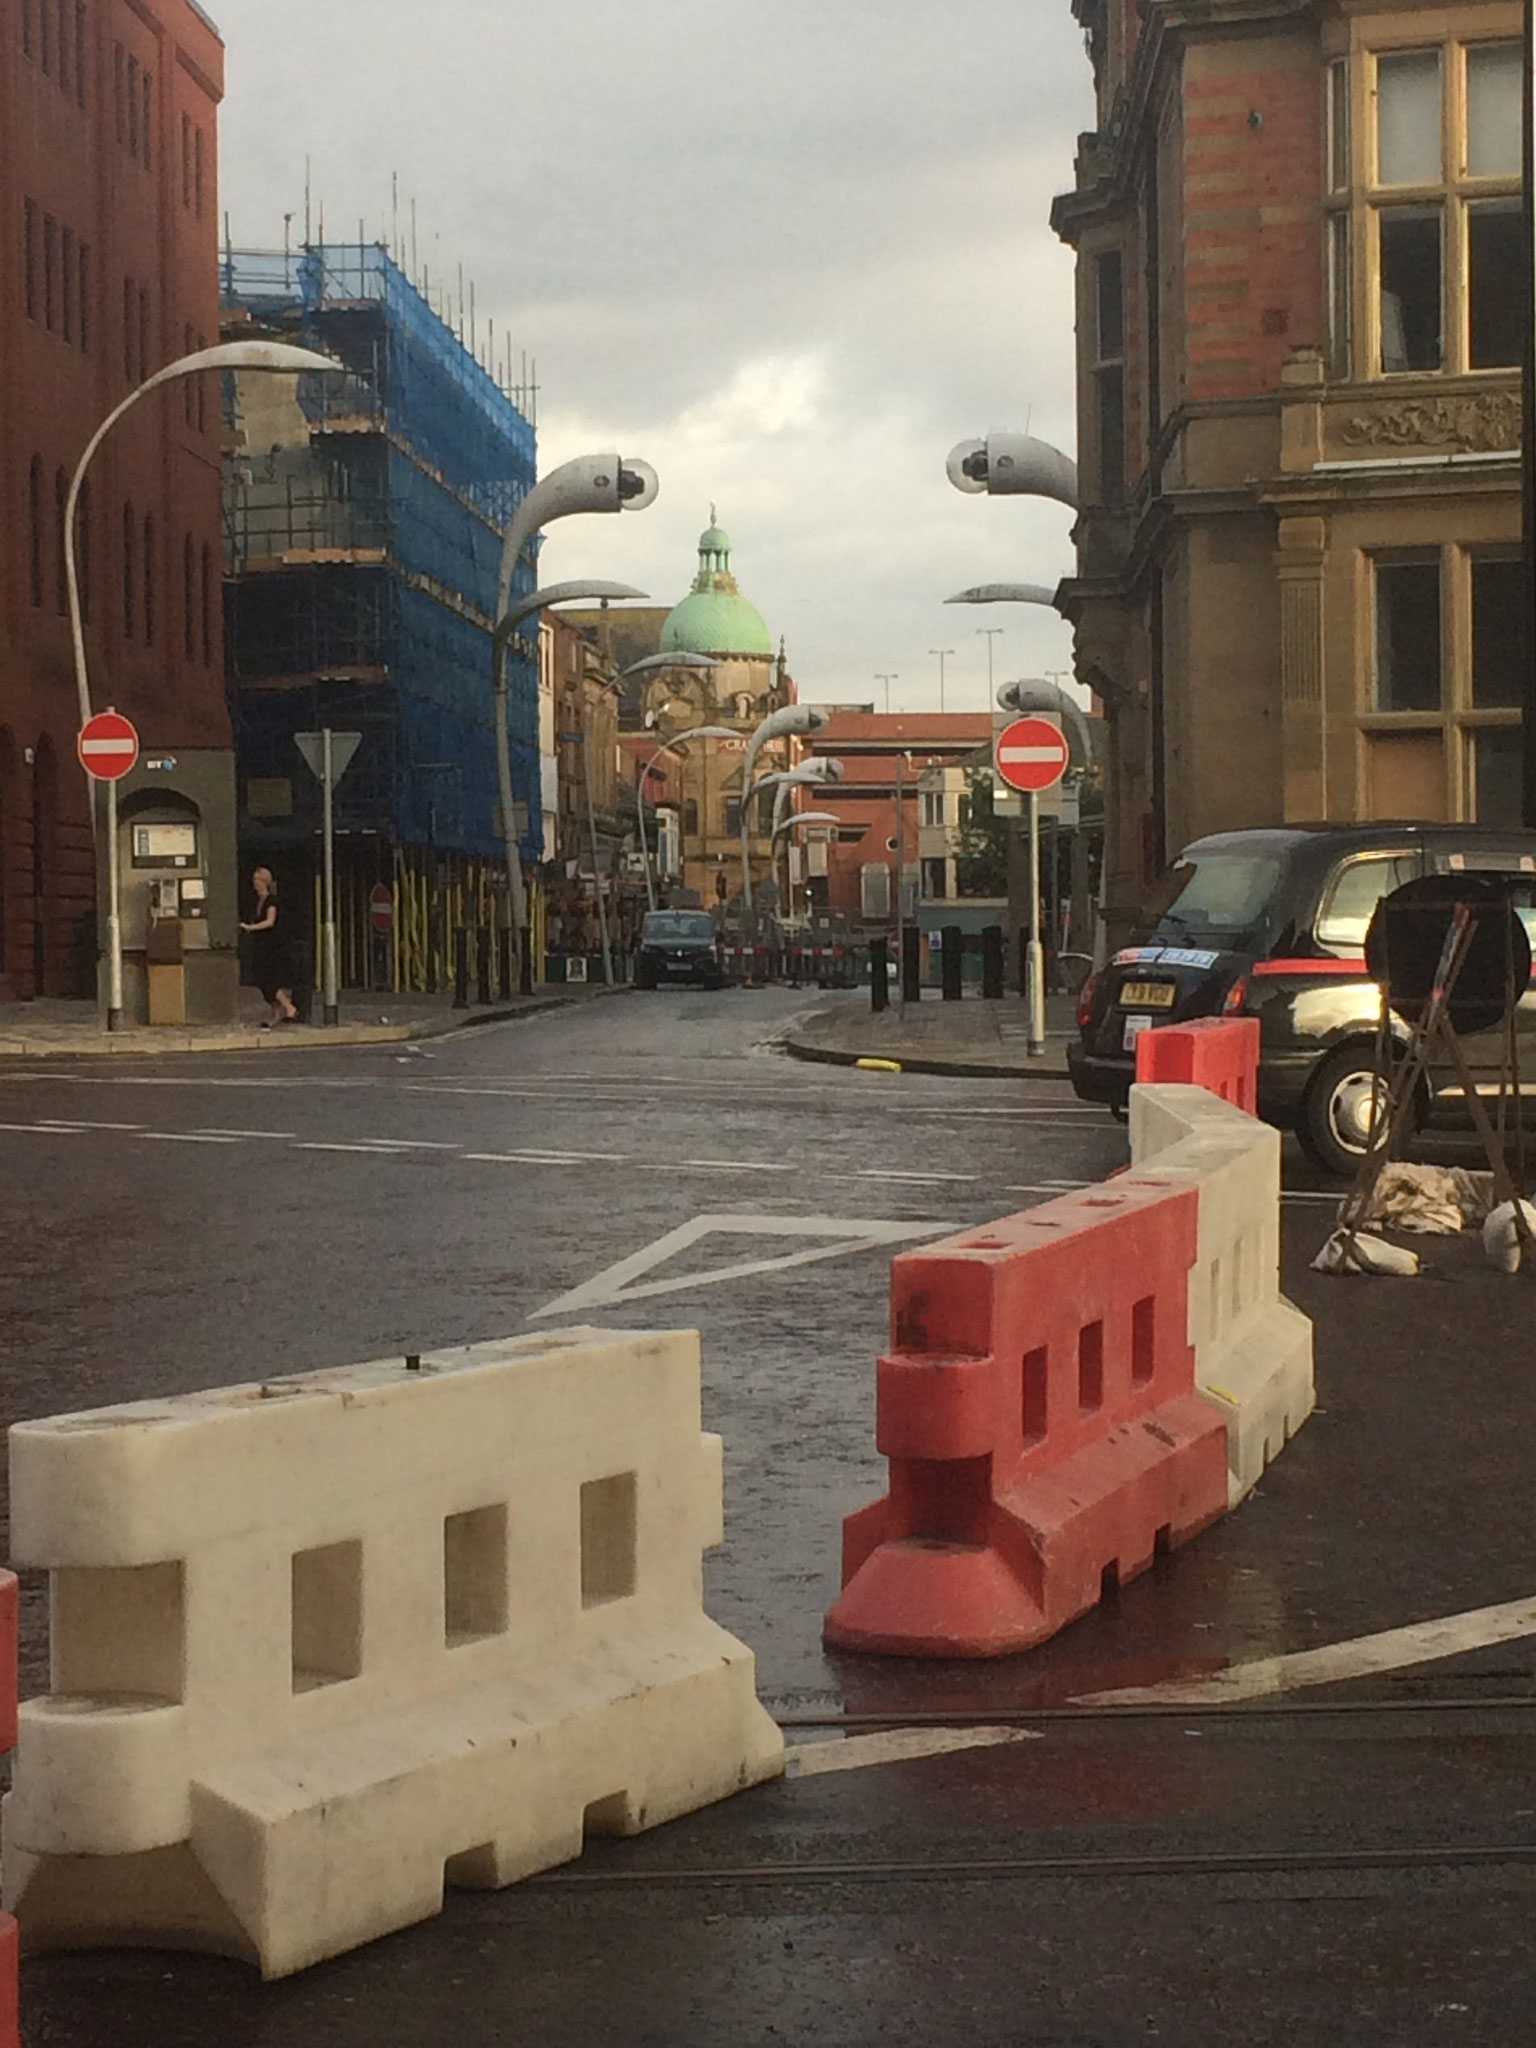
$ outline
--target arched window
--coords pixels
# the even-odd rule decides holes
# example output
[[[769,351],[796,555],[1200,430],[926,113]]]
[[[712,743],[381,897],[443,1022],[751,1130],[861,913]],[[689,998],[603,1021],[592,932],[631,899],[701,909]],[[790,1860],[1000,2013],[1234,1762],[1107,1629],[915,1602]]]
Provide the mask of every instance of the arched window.
[[[184,651],[186,660],[190,663],[196,659],[196,574],[194,541],[189,533],[184,540],[183,555]]]
[[[126,639],[132,639],[135,631],[136,611],[136,547],[137,525],[133,507],[129,504],[124,504],[122,521],[122,587],[123,631]]]
[[[155,523],[152,515],[146,514],[143,521],[142,533],[143,545],[142,575],[143,581],[143,619],[145,644],[152,647],[155,643],[156,629]]]
[[[29,481],[30,601],[34,608],[41,608],[44,602],[44,488],[42,459],[34,455],[30,466]]]
[[[61,466],[56,470],[54,482],[55,594],[56,610],[61,617],[68,614],[68,586],[66,562],[67,540],[65,517],[68,493],[68,480]]]

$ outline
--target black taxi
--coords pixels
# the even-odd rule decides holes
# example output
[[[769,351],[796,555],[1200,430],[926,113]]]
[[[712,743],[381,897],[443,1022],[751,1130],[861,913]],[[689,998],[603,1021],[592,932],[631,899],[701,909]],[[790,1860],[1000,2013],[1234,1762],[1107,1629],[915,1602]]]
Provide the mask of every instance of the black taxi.
[[[1123,1110],[1134,1075],[1136,1037],[1144,1028],[1197,1018],[1245,1013],[1261,1021],[1258,1113],[1283,1128],[1294,1129],[1314,1162],[1334,1174],[1352,1173],[1369,1139],[1374,1092],[1373,1057],[1381,1001],[1364,959],[1366,931],[1381,897],[1422,876],[1462,872],[1500,875],[1536,944],[1536,832],[1417,822],[1292,826],[1214,834],[1188,845],[1165,876],[1145,930],[1084,985],[1078,1007],[1078,1037],[1067,1054],[1077,1096]],[[1517,1014],[1530,1043],[1522,1065],[1525,1091],[1536,1091],[1536,994],[1527,993]],[[1425,1115],[1454,1114],[1460,1092],[1449,1075],[1432,1074]],[[1464,1042],[1472,1066],[1498,1066],[1498,1033]],[[1395,1018],[1392,1026],[1401,1043],[1408,1028]]]

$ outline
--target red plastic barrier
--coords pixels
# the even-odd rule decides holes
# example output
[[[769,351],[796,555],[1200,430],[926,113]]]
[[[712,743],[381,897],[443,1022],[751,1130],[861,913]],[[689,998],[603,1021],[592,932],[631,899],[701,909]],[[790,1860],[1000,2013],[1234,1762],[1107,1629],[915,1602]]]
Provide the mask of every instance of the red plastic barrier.
[[[1252,1017],[1208,1018],[1143,1030],[1136,1039],[1136,1081],[1198,1085],[1251,1114],[1255,1114],[1260,1040],[1260,1022]]]
[[[878,1364],[877,1445],[890,1461],[889,1494],[844,1520],[843,1591],[826,1618],[825,1639],[834,1646],[906,1656],[983,1657],[1021,1650],[1044,1639],[1095,1604],[1107,1584],[1124,1583],[1227,1509],[1226,1426],[1195,1390],[1187,1314],[1188,1274],[1196,1256],[1198,1191],[1128,1174],[1109,1188],[1066,1197],[895,1259],[892,1269],[893,1348]]]
[[[0,1571],[0,1753],[15,1746],[17,1718],[17,1616],[18,1584],[14,1575]],[[18,2048],[19,2036],[18,2001],[18,1928],[13,1918],[0,1913],[0,2048]]]

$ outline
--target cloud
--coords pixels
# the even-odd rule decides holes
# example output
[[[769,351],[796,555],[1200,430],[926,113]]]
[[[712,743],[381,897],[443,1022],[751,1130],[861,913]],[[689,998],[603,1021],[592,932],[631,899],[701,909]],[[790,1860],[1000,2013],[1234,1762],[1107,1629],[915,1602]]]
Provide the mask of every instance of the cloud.
[[[936,645],[956,647],[949,675],[979,705],[987,663],[978,625],[1002,624],[998,674],[1069,666],[1067,628],[1041,611],[943,609],[942,597],[968,583],[1009,577],[1049,582],[1072,566],[1062,507],[960,497],[944,480],[943,459],[953,441],[1006,424],[1072,445],[1072,264],[1045,224],[1051,195],[1069,182],[1075,130],[1091,119],[1087,71],[1067,0],[975,0],[944,10],[919,0],[573,0],[539,11],[483,0],[318,8],[292,0],[222,0],[230,89],[224,116],[224,197],[237,243],[279,243],[285,211],[301,231],[305,155],[331,237],[398,234],[418,270],[456,295],[460,257],[475,281],[476,322],[539,363],[541,465],[608,444],[647,456],[663,477],[659,503],[642,517],[564,522],[547,543],[558,573],[627,576],[669,601],[687,589],[697,534],[715,500],[736,544],[736,569],[809,691],[869,697],[875,671],[899,671],[903,702],[936,701]],[[394,215],[390,170],[405,197]]]

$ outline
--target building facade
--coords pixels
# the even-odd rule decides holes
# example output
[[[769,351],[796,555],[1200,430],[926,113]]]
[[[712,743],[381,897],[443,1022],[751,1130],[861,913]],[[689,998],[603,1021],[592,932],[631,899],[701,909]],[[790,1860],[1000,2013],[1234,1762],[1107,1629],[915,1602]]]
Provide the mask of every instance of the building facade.
[[[993,721],[988,713],[876,713],[869,707],[838,707],[825,727],[806,739],[808,754],[842,761],[842,780],[806,791],[801,807],[830,812],[842,821],[825,842],[813,838],[806,851],[812,907],[852,933],[886,932],[895,923],[898,864],[905,883],[907,913],[913,916],[929,882],[939,881],[950,898],[956,894],[952,842],[960,823],[959,803],[966,779],[960,764],[989,747]],[[932,842],[936,826],[942,835],[938,848]],[[921,785],[929,777],[926,805]],[[935,797],[945,810],[937,815]]]
[[[621,731],[659,743],[705,725],[717,729],[716,736],[690,741],[671,769],[671,801],[658,822],[679,848],[680,879],[670,893],[674,899],[728,907],[740,894],[742,774],[750,735],[767,716],[797,699],[782,647],[775,654],[767,626],[732,573],[730,537],[713,521],[699,539],[699,568],[689,593],[667,613],[639,609],[566,612],[615,663],[619,675],[633,663],[658,654],[679,654],[683,662],[618,682]],[[774,790],[759,792],[749,830],[749,858],[755,883],[770,884],[762,909],[778,906],[771,838]],[[768,741],[754,763],[754,779],[798,761],[801,747],[793,738]],[[710,658],[708,668],[684,665],[696,655]],[[653,783],[651,802],[662,785]]]
[[[1079,564],[1058,597],[1075,626],[1077,676],[1102,699],[1109,726],[1106,908],[1112,937],[1131,921],[1164,863],[1201,832],[1292,820],[1410,817],[1518,823],[1521,785],[1519,358],[1523,328],[1520,229],[1521,8],[1504,0],[1374,6],[1328,0],[1074,0],[1094,68],[1099,125],[1080,140],[1076,190],[1056,202],[1053,222],[1078,253]]]
[[[223,88],[223,45],[193,0],[0,0],[0,631],[0,998],[92,994],[96,980],[96,878],[91,795],[75,754],[79,709],[67,609],[63,515],[70,477],[96,426],[150,374],[218,336],[217,115]],[[78,548],[92,701],[128,714],[140,732],[144,759],[120,788],[125,855],[124,928],[130,1005],[141,990],[149,873],[134,852],[152,826],[191,836],[197,868],[179,874],[204,886],[189,993],[194,1015],[217,1017],[233,1010],[236,954],[232,754],[223,692],[218,388],[207,377],[151,396],[117,426],[92,464],[80,502]]]
[[[513,401],[380,246],[354,245],[276,254],[232,251],[225,264],[224,323],[227,336],[267,335],[317,346],[346,365],[346,374],[282,378],[242,375],[232,380],[225,492],[228,551],[228,687],[239,755],[242,855],[273,867],[300,929],[313,926],[321,791],[301,759],[294,734],[329,727],[362,735],[336,796],[341,976],[351,986],[433,990],[451,977],[457,927],[491,928],[501,970],[508,913],[494,737],[491,642],[503,529],[535,476],[535,432]],[[532,629],[509,646],[511,764],[524,864],[542,859],[544,804],[537,641]],[[369,910],[381,890],[392,895],[392,930],[381,935]],[[518,565],[518,593],[533,587],[528,563]]]

